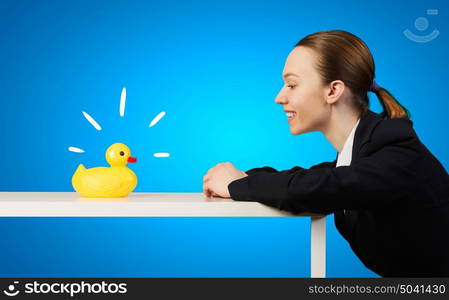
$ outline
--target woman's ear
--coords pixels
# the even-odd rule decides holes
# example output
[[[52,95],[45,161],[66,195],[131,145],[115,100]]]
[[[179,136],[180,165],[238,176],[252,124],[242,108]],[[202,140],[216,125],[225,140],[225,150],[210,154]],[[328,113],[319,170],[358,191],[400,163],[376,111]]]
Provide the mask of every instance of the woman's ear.
[[[343,81],[339,80],[335,80],[330,83],[329,84],[326,90],[326,96],[325,94],[326,102],[329,104],[334,104],[341,98],[343,94],[345,89],[345,85]]]

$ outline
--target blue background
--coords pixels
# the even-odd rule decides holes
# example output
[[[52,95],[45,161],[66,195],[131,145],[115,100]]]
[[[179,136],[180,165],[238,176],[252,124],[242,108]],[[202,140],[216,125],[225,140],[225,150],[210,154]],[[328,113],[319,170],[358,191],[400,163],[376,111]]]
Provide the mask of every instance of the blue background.
[[[423,142],[447,169],[449,163],[447,126],[446,121],[449,106],[446,95],[448,62],[448,1],[376,1],[376,5],[362,1],[67,1],[2,1],[0,5],[0,20],[1,156],[0,191],[73,191],[70,180],[77,165],[82,163],[89,167],[105,165],[104,151],[110,144],[120,141],[129,145],[138,163],[131,166],[140,179],[136,192],[202,192],[202,177],[209,168],[220,162],[229,161],[242,170],[268,165],[282,170],[298,165],[305,167],[335,158],[336,152],[320,133],[291,136],[282,106],[274,104],[274,98],[282,85],[281,74],[286,57],[296,42],[307,34],[327,29],[343,29],[356,34],[368,44],[376,61],[376,81],[388,89],[411,111],[415,129]],[[303,218],[1,218],[0,223],[0,277],[22,276],[213,277],[309,277],[309,220]],[[336,230],[331,215],[328,219],[327,275],[331,277],[378,277],[360,262]],[[436,28],[442,33],[429,43],[415,43],[402,34],[406,28],[417,34],[426,35]],[[125,116],[119,117],[120,91],[127,87],[127,102]],[[413,27],[417,17],[427,17],[430,27],[422,32]],[[81,111],[86,111],[104,128],[96,131],[84,118]],[[168,113],[154,128],[147,125],[161,110]],[[170,158],[153,158],[154,152],[170,152]],[[82,154],[68,152],[69,145],[87,150]],[[439,15],[427,16],[426,9],[438,9]],[[380,108],[375,98],[371,98],[373,110],[379,112]]]

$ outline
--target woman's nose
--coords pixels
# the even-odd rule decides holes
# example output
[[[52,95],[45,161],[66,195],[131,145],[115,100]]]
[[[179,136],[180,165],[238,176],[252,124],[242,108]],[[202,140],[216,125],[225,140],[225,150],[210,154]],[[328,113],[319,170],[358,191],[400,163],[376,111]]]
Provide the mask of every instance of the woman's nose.
[[[276,96],[275,101],[275,103],[280,104],[286,104],[288,101],[286,96],[281,93],[280,93]]]
[[[282,87],[279,92],[277,96],[275,98],[275,103],[280,104],[286,104],[288,101],[288,99],[287,99],[284,87]]]

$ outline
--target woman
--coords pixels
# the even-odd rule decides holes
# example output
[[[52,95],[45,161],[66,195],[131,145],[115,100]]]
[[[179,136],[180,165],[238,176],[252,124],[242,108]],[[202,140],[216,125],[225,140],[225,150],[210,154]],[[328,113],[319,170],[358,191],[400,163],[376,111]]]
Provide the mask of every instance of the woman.
[[[336,227],[365,266],[381,276],[406,277],[424,277],[449,276],[449,176],[446,170],[421,142],[412,127],[408,111],[385,89],[374,83],[374,62],[368,47],[357,37],[345,31],[324,31],[307,36],[299,42],[288,56],[283,73],[285,83],[275,100],[287,114],[291,133],[295,135],[315,131],[321,131],[338,152],[337,159],[332,162],[323,162],[308,169],[297,167],[282,172],[269,167],[257,168],[244,172],[237,169],[230,163],[223,163],[211,168],[203,178],[203,191],[208,196],[230,197],[238,201],[255,201],[297,214],[305,211],[325,214],[334,213]],[[384,109],[380,115],[369,110],[368,91],[375,93]]]

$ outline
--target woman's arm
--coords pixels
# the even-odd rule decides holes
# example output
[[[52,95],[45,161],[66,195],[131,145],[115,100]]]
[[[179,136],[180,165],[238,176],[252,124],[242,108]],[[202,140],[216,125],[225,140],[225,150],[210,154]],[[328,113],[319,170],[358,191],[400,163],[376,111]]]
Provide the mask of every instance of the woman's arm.
[[[336,168],[328,167],[318,167],[307,169],[299,169],[293,172],[280,172],[276,173],[260,172],[232,182],[228,186],[231,197],[235,200],[257,201],[273,207],[297,213],[306,211],[313,212],[327,212],[344,209],[360,209],[384,207],[390,205],[397,204],[412,197],[413,189],[419,186],[416,163],[422,156],[413,149],[409,148],[398,142],[398,143],[385,146],[370,156],[358,159],[350,166],[344,166]]]
[[[264,167],[251,169],[245,172],[246,174],[250,175],[262,172],[271,173],[276,173],[283,172],[292,173],[296,171],[303,170],[304,170],[304,168],[297,166],[294,167],[288,170],[281,171],[277,171],[277,170],[271,167],[267,166]],[[310,167],[310,169],[321,168],[328,168],[335,167],[335,161],[333,162],[324,162]]]
[[[275,169],[271,167],[267,166],[263,166],[265,167],[255,168],[251,169],[245,172],[246,174],[250,175],[261,172],[274,173],[280,172]]]

